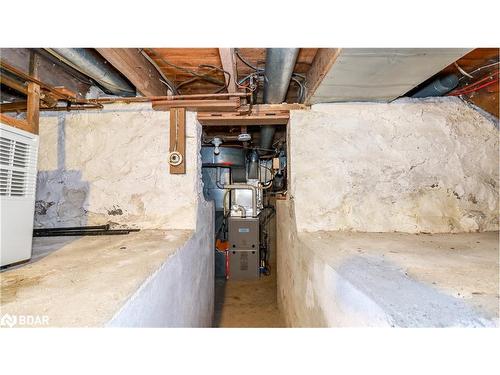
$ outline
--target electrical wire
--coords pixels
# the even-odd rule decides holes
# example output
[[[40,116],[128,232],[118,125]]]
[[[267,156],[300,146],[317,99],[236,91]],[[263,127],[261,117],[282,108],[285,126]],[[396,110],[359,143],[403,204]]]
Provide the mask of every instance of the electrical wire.
[[[463,75],[468,77],[472,79],[473,78],[475,78],[470,74],[468,73],[460,67],[457,63],[456,61],[454,64],[458,71]]]
[[[299,80],[292,76],[291,79],[291,81],[295,82],[299,87],[299,91],[297,96],[297,100],[300,104],[301,103],[304,101],[305,88],[304,86]]]
[[[252,65],[247,61],[240,55],[239,50],[237,47],[234,52],[241,62],[242,62],[247,66],[255,71],[262,71],[263,73],[264,69],[263,68],[259,68]]]
[[[265,69],[254,66],[241,56],[238,48],[235,48],[235,54],[239,60],[248,67],[254,70],[254,71],[235,83],[239,86],[237,87],[249,89],[253,92],[257,87],[250,88],[250,87],[242,85],[245,81],[255,76],[259,77],[265,73]],[[292,75],[291,80],[295,82],[299,86],[298,98],[298,102],[301,103],[305,100],[305,91],[306,77],[305,75],[293,72]],[[297,78],[297,77],[303,80],[301,83]]]
[[[462,91],[458,93],[452,94],[449,96],[456,96],[468,94],[474,92],[475,92],[481,89],[492,85],[499,81],[498,77],[497,79],[493,80],[494,81],[487,82],[483,84],[478,87],[475,87],[468,90]]]
[[[478,81],[473,83],[472,84],[453,91],[448,94],[448,96],[456,96],[461,95],[465,93],[465,91],[470,92],[476,91],[481,88],[485,87],[490,85],[483,86],[482,83],[491,79],[499,74],[499,73],[498,69],[497,71]]]
[[[266,169],[267,170],[265,176],[264,175],[265,179],[265,182],[263,183],[268,184],[270,182],[272,182],[274,177],[273,178],[273,173],[272,169],[265,165],[261,164],[260,165],[261,167]],[[271,179],[269,180],[267,180],[267,171],[269,171],[271,176]]]
[[[498,61],[496,62],[482,66],[469,73],[466,73],[465,76],[472,78],[474,77],[470,77],[470,76],[483,69],[494,66],[500,64],[500,62]],[[464,76],[459,79],[460,80],[461,80],[465,78]],[[462,71],[458,70],[462,73]],[[457,67],[458,69],[458,66]]]
[[[218,93],[228,87],[225,81],[223,82],[218,79],[212,77],[208,74],[201,74],[195,71],[178,65],[171,62],[167,60],[163,57],[158,55],[154,50],[151,50],[152,54],[153,54],[161,61],[165,64],[189,74],[204,80],[224,87],[219,88],[215,93]],[[176,86],[178,87],[194,81],[196,81],[192,79],[188,79],[189,82],[182,82]],[[215,67],[215,68],[224,72],[223,68]],[[200,64],[199,68],[204,68],[204,66]],[[210,65],[205,64],[205,68]],[[213,67],[215,66],[210,66]]]
[[[204,79],[200,77],[196,76],[182,82],[177,85],[177,89],[178,89],[183,86],[202,79]],[[221,68],[210,65],[200,65],[200,67],[211,67],[212,69],[208,74],[217,70],[227,73],[230,78],[230,73],[225,71]],[[227,84],[224,85],[217,90],[212,93],[219,93],[224,90],[227,89]]]
[[[213,93],[218,93],[224,90],[227,90],[229,82],[231,81],[231,74],[227,71],[222,68],[209,64],[202,64],[198,66],[201,68],[212,68],[212,69],[220,72],[223,73],[224,77],[227,75],[228,76],[227,81],[225,78],[224,84],[225,85]]]
[[[164,80],[160,79],[160,83],[161,82],[167,86],[174,95],[178,95],[177,87],[176,87],[174,83],[170,81],[156,63],[143,49],[139,48],[141,55],[145,57],[153,66],[156,69],[163,79]]]

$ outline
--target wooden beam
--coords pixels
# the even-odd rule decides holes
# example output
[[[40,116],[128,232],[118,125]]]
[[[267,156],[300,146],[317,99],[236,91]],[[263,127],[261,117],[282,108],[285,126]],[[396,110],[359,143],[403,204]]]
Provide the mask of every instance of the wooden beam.
[[[39,80],[35,77],[29,74],[24,73],[23,71],[11,65],[4,61],[5,60],[0,59],[0,66],[4,69],[25,81],[35,83],[39,85],[41,89],[45,90],[53,94],[59,99],[64,100],[73,100],[73,97],[58,89]]]
[[[145,57],[141,53],[139,49],[135,48],[97,48],[96,50],[132,83],[143,96],[157,96],[167,95],[167,86],[161,82],[161,75]]]
[[[8,77],[4,75],[0,75],[0,83],[16,91],[25,95],[27,95],[28,90],[26,85]]]
[[[152,109],[159,111],[167,111],[173,108],[183,108],[194,111],[201,112],[212,111],[210,112],[234,111],[238,109],[240,105],[240,101],[238,97],[226,100],[160,100],[152,102]]]
[[[0,82],[5,85],[27,96],[28,94],[28,89],[27,85],[25,85],[4,75],[0,75]],[[56,105],[58,101],[58,96],[50,92],[51,91],[41,90],[40,94],[40,98],[44,104],[48,107],[52,107]],[[11,107],[13,108],[15,107],[14,103],[8,103],[9,105],[1,108],[3,108],[2,112],[8,112],[7,108]],[[64,88],[57,88],[62,91],[67,89]],[[26,111],[26,106],[25,104],[23,111]]]
[[[289,120],[289,111],[278,111],[276,112],[268,112],[266,113],[262,112],[258,114],[242,114],[238,112],[222,113],[199,113],[197,117],[199,122],[203,125],[210,126],[244,126],[267,125],[286,125]]]
[[[306,92],[305,103],[309,103],[309,101],[313,96],[326,75],[330,70],[337,59],[341,51],[341,48],[319,48],[316,55],[309,70],[306,75]]]
[[[233,93],[237,91],[236,81],[238,78],[235,60],[234,57],[234,48],[219,48],[219,53],[222,66],[224,70],[230,73],[231,77],[224,73],[228,93]]]
[[[19,111],[24,112],[28,109],[27,108],[28,104],[27,101],[17,101],[19,102],[5,103],[0,104],[0,113],[15,112]]]
[[[39,133],[39,119],[40,97],[40,86],[37,84],[29,81],[28,86],[28,92],[27,113],[26,118],[33,130],[34,135]]]
[[[304,104],[296,103],[281,103],[279,104],[259,104],[253,105],[251,109],[253,114],[275,112],[281,111],[300,110],[306,110],[311,107]],[[249,106],[242,106],[240,110],[246,110]]]
[[[186,147],[186,112],[185,108],[173,108],[170,112],[170,145],[169,150],[171,153],[175,151],[179,153],[182,158],[182,162],[178,165],[170,165],[170,174],[186,174],[186,161],[185,159],[186,155],[185,151]]]
[[[77,98],[77,94],[73,91],[63,86],[57,86],[53,87],[57,90],[58,90],[59,93],[67,95],[67,96],[72,98],[76,100]]]
[[[27,109],[26,119],[28,123],[32,128],[34,134],[39,134],[39,120],[40,98],[40,85],[35,82],[28,82]],[[32,51],[30,55],[29,73],[32,78],[38,79],[39,55],[35,52]]]
[[[0,113],[0,122],[7,125],[26,131],[32,133],[34,133],[32,126],[25,120],[17,119],[6,115],[2,113]]]

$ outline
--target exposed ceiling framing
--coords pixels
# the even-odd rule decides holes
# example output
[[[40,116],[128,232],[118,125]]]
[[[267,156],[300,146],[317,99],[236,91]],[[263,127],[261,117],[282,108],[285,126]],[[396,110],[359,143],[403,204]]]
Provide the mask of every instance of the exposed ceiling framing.
[[[259,85],[258,95],[254,99],[253,104],[262,102],[263,71],[266,61],[266,48],[125,48],[96,49],[115,70],[121,73],[136,89],[140,97],[88,100],[84,98],[93,83],[91,79],[66,67],[39,49],[31,50],[40,54],[39,81],[28,74],[30,49],[2,49],[2,65],[5,61],[11,68],[9,72],[1,68],[2,98],[1,112],[24,112],[30,107],[27,98],[30,82],[40,85],[40,110],[56,110],[96,108],[103,103],[115,101],[151,101],[156,111],[180,107],[206,113],[200,115],[205,122],[213,124],[217,116],[224,124],[238,126],[248,124],[250,116],[258,124],[283,123],[283,119],[270,113],[259,114],[245,109],[250,93],[236,83],[259,69],[258,74],[253,74],[255,84]],[[341,101],[389,101],[406,94],[419,85],[440,75],[457,74],[460,78],[459,89],[471,87],[480,79],[495,79],[483,76],[498,70],[498,49],[477,49],[467,54],[468,49],[377,49],[301,48],[294,69],[294,73],[305,77],[306,95],[305,104]],[[461,96],[498,117],[498,83],[493,85],[496,81],[474,91]],[[296,82],[290,82],[285,103],[297,103],[299,88]],[[493,63],[492,67],[478,73],[478,68]],[[102,97],[103,93],[96,90],[97,95]],[[470,78],[468,72],[475,72]]]
[[[132,83],[143,96],[160,96],[168,94],[167,86],[162,82],[162,78],[160,74],[148,60],[141,53],[137,48],[100,48],[96,50]]]

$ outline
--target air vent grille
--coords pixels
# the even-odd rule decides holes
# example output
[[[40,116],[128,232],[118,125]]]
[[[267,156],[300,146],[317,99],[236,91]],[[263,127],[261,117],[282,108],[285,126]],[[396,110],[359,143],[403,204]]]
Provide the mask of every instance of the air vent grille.
[[[35,191],[35,183],[36,177],[35,175],[36,153],[31,144],[15,139],[10,139],[2,136],[0,139],[0,196],[23,197],[30,197],[34,195]]]

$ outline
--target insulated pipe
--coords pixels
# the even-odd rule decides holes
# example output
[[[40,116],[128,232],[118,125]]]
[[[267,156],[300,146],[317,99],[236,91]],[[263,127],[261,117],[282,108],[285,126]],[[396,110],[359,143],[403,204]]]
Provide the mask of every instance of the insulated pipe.
[[[136,96],[136,90],[119,72],[98,53],[92,49],[88,48],[52,48],[45,50],[64,63],[83,74],[91,78],[96,82],[108,93],[120,96]]]
[[[287,93],[300,48],[268,48],[266,54],[266,62],[264,76],[264,104],[278,104],[285,101]],[[272,143],[276,129],[274,126],[262,126],[260,133],[260,148],[264,150],[260,153],[266,153],[265,149],[271,149]]]
[[[246,184],[227,184],[222,186],[225,189],[235,189],[252,190],[252,217],[256,217],[257,215],[257,203],[256,201],[257,189],[255,186]]]

